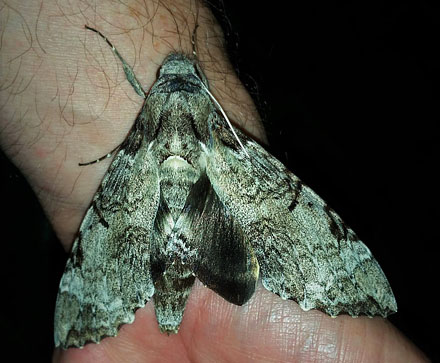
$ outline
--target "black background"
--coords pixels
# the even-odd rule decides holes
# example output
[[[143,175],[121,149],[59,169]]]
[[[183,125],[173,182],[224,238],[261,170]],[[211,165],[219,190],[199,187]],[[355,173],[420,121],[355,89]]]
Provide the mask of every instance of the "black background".
[[[260,107],[269,137],[271,151],[280,158],[307,184],[326,200],[358,234],[373,252],[388,277],[397,299],[399,311],[388,319],[435,361],[440,357],[434,344],[437,307],[435,303],[438,283],[434,275],[439,238],[437,212],[437,182],[435,171],[439,164],[433,153],[438,150],[438,136],[434,129],[434,119],[439,119],[434,94],[434,81],[438,86],[438,39],[434,30],[438,27],[439,12],[437,7],[425,1],[406,1],[276,2],[261,4],[255,1],[225,1],[215,5],[217,15],[224,26],[231,59]],[[3,301],[5,305],[1,313],[2,330],[9,337],[3,342],[10,352],[18,350],[22,356],[50,358],[52,347],[52,318],[58,282],[62,272],[66,257],[49,226],[32,192],[18,171],[2,156],[0,161],[3,216],[1,220]]]

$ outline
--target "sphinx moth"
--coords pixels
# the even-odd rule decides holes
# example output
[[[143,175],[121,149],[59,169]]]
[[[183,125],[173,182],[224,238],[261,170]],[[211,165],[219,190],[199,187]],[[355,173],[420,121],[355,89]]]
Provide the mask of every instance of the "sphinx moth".
[[[296,301],[304,310],[318,309],[332,316],[344,313],[352,315],[386,316],[397,310],[396,302],[386,277],[368,249],[357,236],[324,201],[260,145],[238,130],[234,131],[221,107],[209,91],[208,82],[195,57],[173,52],[168,55],[161,66],[157,79],[148,93],[143,90],[130,67],[109,41],[97,30],[88,27],[104,38],[121,61],[128,81],[145,101],[126,139],[120,146],[82,222],[60,283],[55,312],[55,345],[63,348],[80,347],[89,342],[98,342],[106,336],[115,336],[122,324],[133,322],[135,311],[153,298],[159,327],[164,332],[178,333],[186,302],[196,277],[229,302],[240,305],[250,300],[260,277],[264,287],[283,298]]]

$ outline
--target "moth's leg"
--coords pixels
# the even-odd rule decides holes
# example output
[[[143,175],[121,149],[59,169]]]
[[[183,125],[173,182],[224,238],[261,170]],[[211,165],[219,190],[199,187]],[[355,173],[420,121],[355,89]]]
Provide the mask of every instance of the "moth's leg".
[[[134,89],[137,94],[144,98],[146,98],[146,94],[143,89],[140,83],[137,79],[131,67],[128,65],[120,54],[110,41],[99,31],[86,25],[85,24],[85,28],[92,31],[96,33],[103,38],[112,49],[112,50],[117,57],[118,57],[121,62],[127,79]]]
[[[109,158],[119,149],[122,144],[119,144],[118,146],[111,151],[105,155],[95,160],[88,162],[84,163],[80,163],[77,165],[81,166],[85,166],[97,163],[107,158]]]

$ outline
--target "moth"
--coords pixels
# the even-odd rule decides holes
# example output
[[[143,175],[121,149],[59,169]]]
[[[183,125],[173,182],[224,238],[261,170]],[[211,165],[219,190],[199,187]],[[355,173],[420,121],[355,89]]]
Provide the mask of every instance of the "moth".
[[[157,320],[162,332],[177,333],[182,320],[186,302],[196,277],[205,285],[233,304],[242,305],[250,299],[260,277],[264,287],[283,298],[296,301],[303,310],[318,309],[332,316],[340,314],[384,316],[397,311],[396,301],[386,277],[369,250],[356,235],[324,201],[259,144],[238,130],[234,131],[224,111],[209,91],[208,82],[196,58],[178,53],[170,53],[161,65],[157,79],[148,93],[144,91],[132,70],[109,40],[97,30],[86,27],[104,38],[122,63],[128,81],[145,100],[130,132],[119,148],[82,222],[60,283],[55,312],[55,345],[63,348],[84,346],[88,342],[98,342],[108,336],[116,336],[120,325],[134,322],[135,311],[153,298]]]

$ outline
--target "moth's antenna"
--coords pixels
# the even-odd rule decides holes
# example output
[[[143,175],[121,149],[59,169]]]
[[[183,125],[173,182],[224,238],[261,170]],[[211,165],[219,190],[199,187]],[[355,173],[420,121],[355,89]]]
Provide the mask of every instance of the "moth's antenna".
[[[196,33],[197,29],[199,26],[197,23],[195,26],[192,34],[191,37],[192,49],[193,47],[192,52],[194,57],[197,57],[196,44],[197,39],[196,38]]]
[[[214,102],[223,116],[231,130],[234,136],[242,148],[246,155],[250,158],[250,157],[240,139],[236,133],[231,122],[220,104],[215,98],[205,85],[201,82],[203,88]]]
[[[198,22],[199,14],[199,7],[197,3],[196,4],[196,11],[195,15],[193,12],[194,21],[195,25],[191,35],[192,51],[193,56],[196,58],[197,58],[197,52],[196,48],[197,40],[197,30],[199,26]]]
[[[134,89],[137,94],[142,97],[146,99],[146,94],[142,87],[140,83],[137,79],[132,69],[126,62],[115,47],[113,45],[107,38],[107,37],[100,32],[100,31],[85,25],[85,28],[92,31],[96,33],[107,42],[107,43],[111,48],[114,54],[118,57],[121,62],[127,79]]]
[[[214,102],[217,107],[220,111],[226,121],[232,132],[234,136],[243,150],[247,157],[250,157],[241,141],[235,131],[228,117],[220,104],[215,98],[206,86],[202,80],[200,80],[201,84],[203,88]],[[193,48],[192,52],[194,57],[197,57],[196,45],[197,41],[196,37],[197,35],[197,30],[199,26],[196,19],[196,24],[193,31],[191,37],[192,48]],[[197,20],[198,18],[199,10],[197,7],[197,11],[196,18]]]

